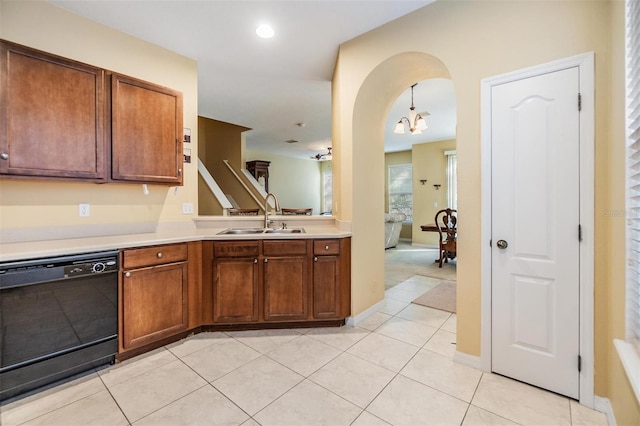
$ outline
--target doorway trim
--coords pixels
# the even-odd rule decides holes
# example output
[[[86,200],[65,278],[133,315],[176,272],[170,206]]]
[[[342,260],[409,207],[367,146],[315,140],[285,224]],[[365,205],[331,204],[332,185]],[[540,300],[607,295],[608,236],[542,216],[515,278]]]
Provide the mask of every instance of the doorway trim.
[[[491,252],[490,241],[492,233],[491,223],[492,211],[491,202],[492,198],[491,175],[492,170],[491,157],[491,93],[494,86],[522,79],[575,67],[579,68],[579,88],[581,94],[580,133],[580,145],[579,210],[582,238],[580,245],[579,288],[580,295],[579,306],[580,311],[579,348],[582,359],[582,369],[579,376],[580,404],[594,408],[594,207],[595,180],[594,145],[594,99],[595,95],[594,74],[594,52],[583,54],[487,78],[481,81],[481,233],[481,347],[480,364],[485,371],[491,371],[492,322],[491,307],[492,285]]]

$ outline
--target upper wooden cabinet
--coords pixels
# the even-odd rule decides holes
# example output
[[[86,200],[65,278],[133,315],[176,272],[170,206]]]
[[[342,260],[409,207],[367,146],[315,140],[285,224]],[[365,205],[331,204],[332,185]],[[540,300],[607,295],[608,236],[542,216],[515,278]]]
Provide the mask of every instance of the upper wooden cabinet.
[[[58,179],[77,179],[98,182],[128,182],[182,185],[183,177],[182,133],[183,129],[183,95],[177,91],[12,43],[0,40],[0,175],[20,177]]]
[[[105,118],[105,71],[101,69],[4,41],[0,43],[0,174],[55,178],[75,178],[97,180],[105,180],[105,136],[104,132]]]
[[[183,177],[182,134],[183,128],[182,93],[173,90],[117,74],[111,74],[111,135],[112,157],[112,180],[167,183],[178,185],[182,184]]]

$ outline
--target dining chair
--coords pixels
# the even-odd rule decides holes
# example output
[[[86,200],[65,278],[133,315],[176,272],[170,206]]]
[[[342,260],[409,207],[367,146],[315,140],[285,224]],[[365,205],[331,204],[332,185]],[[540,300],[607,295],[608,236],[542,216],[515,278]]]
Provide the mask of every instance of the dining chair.
[[[259,212],[259,208],[253,209],[248,209],[232,208],[227,210],[227,214],[230,216],[257,216]]]
[[[437,212],[435,216],[435,222],[439,235],[439,267],[442,268],[443,261],[447,264],[449,259],[454,259],[457,254],[457,209],[444,209]]]
[[[281,210],[281,214],[284,215],[311,215],[312,213],[312,208],[282,208]]]

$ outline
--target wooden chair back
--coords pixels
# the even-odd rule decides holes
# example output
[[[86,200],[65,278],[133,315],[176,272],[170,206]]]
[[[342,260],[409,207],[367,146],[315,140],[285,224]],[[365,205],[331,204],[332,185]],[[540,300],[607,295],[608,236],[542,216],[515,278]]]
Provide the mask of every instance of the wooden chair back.
[[[448,263],[448,260],[456,257],[457,253],[457,209],[444,209],[437,212],[435,216],[435,222],[439,235],[439,267],[442,267],[442,262]]]
[[[247,209],[233,208],[231,209],[227,209],[227,214],[231,216],[257,216],[259,212],[259,208],[251,209]]]
[[[302,209],[294,208],[282,208],[281,210],[281,214],[284,215],[311,215],[312,213],[312,208],[300,208]]]

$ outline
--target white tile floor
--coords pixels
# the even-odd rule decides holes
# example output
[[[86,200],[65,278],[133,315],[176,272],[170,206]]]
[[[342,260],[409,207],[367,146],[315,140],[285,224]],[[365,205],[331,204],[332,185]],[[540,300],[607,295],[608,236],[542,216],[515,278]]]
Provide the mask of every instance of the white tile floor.
[[[24,424],[39,425],[297,425],[607,425],[605,415],[586,408],[569,399],[493,374],[488,374],[454,362],[456,315],[406,302],[438,284],[439,280],[416,276],[387,291],[388,305],[358,327],[213,333],[204,333],[16,401],[1,406],[0,422],[3,426]]]

